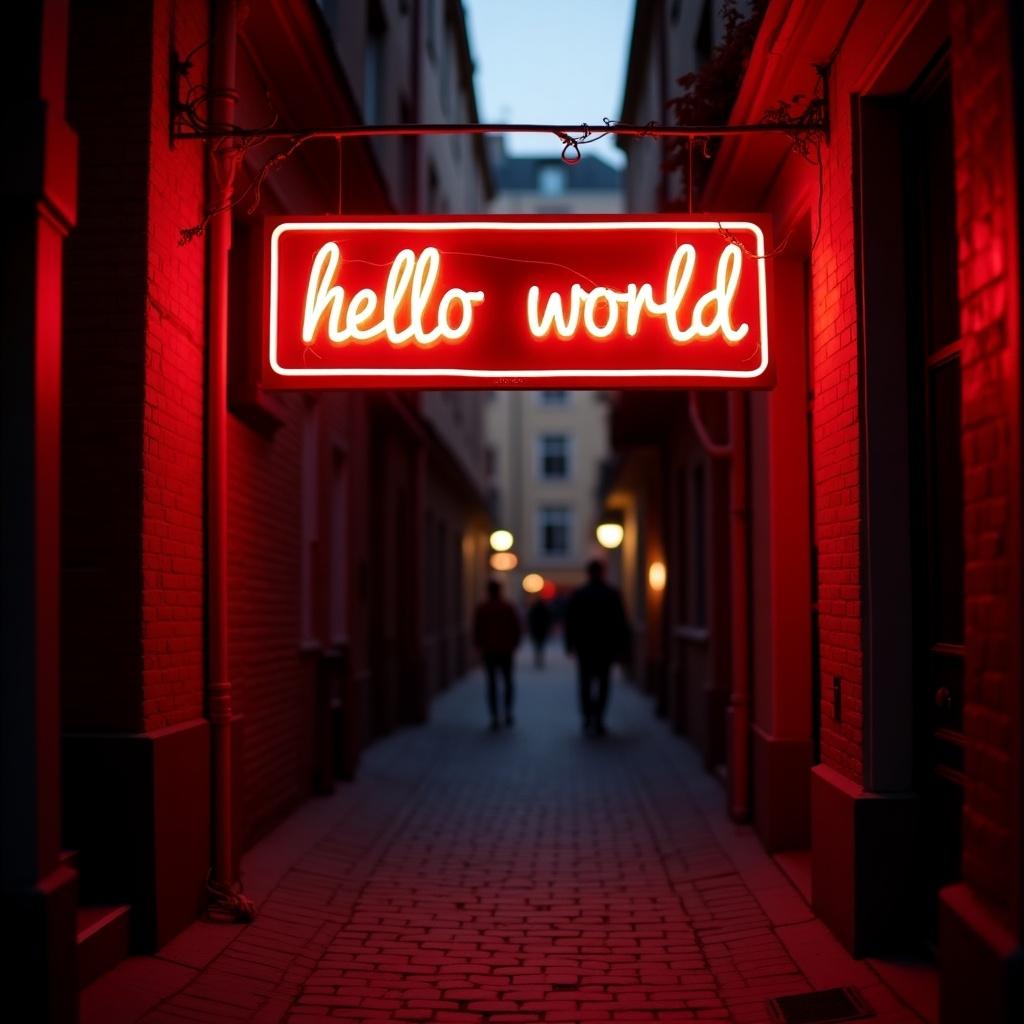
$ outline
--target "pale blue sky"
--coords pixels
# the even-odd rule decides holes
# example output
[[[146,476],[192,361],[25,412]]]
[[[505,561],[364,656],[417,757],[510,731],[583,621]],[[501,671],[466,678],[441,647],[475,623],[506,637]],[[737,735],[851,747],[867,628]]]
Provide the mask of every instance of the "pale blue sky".
[[[476,91],[481,121],[602,124],[602,117],[619,118],[635,0],[464,0],[468,23],[470,43],[476,65]],[[506,147],[516,155],[557,155],[558,143],[543,136],[506,136]],[[595,143],[591,152],[598,153],[619,167],[625,161],[611,138]]]

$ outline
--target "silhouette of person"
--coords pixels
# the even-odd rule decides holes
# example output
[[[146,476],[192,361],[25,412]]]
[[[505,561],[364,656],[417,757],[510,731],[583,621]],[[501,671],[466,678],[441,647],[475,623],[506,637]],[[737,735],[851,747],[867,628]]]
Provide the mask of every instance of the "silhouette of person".
[[[500,672],[504,683],[504,721],[510,727],[513,723],[514,688],[512,667],[513,656],[521,637],[521,627],[518,614],[512,604],[502,597],[500,583],[491,580],[487,586],[487,598],[477,606],[474,618],[474,641],[483,658],[487,677],[487,697],[491,720],[491,729],[495,731],[500,728],[498,709],[497,678]]]
[[[553,617],[549,604],[542,598],[538,596],[529,609],[527,615],[527,626],[535,651],[535,667],[543,668],[543,652],[552,624]]]
[[[604,582],[604,565],[595,559],[587,565],[588,582],[573,592],[568,603],[565,619],[565,639],[567,651],[576,655],[579,675],[579,693],[584,732],[588,734],[605,735],[604,715],[608,699],[610,672],[613,661],[627,662],[630,646],[630,630],[619,590]]]

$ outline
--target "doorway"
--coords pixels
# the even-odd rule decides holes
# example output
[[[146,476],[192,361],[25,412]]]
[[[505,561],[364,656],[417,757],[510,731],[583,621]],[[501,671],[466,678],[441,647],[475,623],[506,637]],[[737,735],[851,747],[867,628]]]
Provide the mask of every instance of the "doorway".
[[[958,880],[960,871],[965,742],[963,730],[964,606],[963,480],[961,457],[961,386],[951,82],[948,55],[941,54],[908,94],[904,111],[903,138],[908,360],[908,428],[910,467],[914,739],[914,781],[920,800],[919,851],[927,942],[936,940],[937,890]]]

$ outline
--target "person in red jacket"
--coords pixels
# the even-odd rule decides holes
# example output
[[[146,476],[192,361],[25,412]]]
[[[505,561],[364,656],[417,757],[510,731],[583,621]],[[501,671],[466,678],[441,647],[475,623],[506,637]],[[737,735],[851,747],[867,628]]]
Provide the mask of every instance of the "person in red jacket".
[[[502,597],[500,583],[491,580],[487,586],[487,599],[476,607],[474,619],[474,641],[483,658],[487,677],[487,694],[491,720],[491,730],[500,729],[498,709],[497,676],[501,674],[504,684],[504,720],[507,727],[513,724],[514,685],[513,680],[513,657],[521,637],[521,627],[519,617],[513,605]]]

